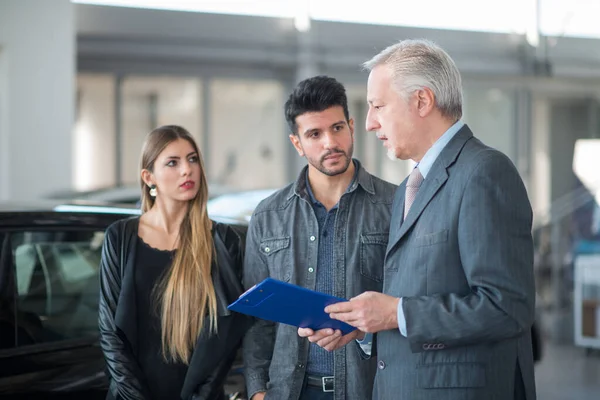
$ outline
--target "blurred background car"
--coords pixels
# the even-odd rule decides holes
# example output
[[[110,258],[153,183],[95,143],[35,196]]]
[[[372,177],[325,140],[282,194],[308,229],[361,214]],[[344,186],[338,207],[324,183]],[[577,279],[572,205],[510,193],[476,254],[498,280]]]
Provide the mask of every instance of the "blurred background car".
[[[219,216],[225,218],[231,218],[235,220],[242,220],[249,222],[253,212],[260,202],[277,191],[277,189],[261,189],[259,190],[253,190],[232,192],[211,198],[208,202],[207,206],[209,215]]]
[[[104,399],[108,386],[104,358],[99,345],[98,316],[99,281],[99,265],[105,230],[112,222],[140,214],[139,209],[131,205],[120,206],[103,204],[63,203],[39,202],[35,204],[0,204],[0,350],[0,398],[42,399],[56,398],[65,399]],[[244,383],[241,373],[241,358],[237,358],[226,386],[227,393],[244,393]],[[245,221],[235,224],[233,220],[226,219],[244,239],[246,230]]]

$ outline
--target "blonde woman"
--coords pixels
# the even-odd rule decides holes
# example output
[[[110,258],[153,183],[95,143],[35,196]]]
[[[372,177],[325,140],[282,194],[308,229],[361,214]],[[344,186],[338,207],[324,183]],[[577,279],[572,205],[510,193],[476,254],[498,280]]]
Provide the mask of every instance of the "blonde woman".
[[[141,162],[142,216],[116,222],[107,229],[101,260],[101,288],[99,314],[101,345],[108,366],[110,389],[106,399],[191,399],[224,400],[223,385],[249,321],[246,317],[228,311],[226,307],[241,294],[242,245],[239,236],[228,226],[211,221],[207,213],[208,188],[200,152],[190,133],[180,126],[162,126],[148,135],[142,151]]]

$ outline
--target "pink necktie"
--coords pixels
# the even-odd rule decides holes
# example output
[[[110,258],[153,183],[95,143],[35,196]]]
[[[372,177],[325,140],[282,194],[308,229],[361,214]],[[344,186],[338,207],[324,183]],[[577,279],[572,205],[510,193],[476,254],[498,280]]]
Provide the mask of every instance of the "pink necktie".
[[[417,193],[424,179],[419,170],[416,166],[411,173],[409,177],[406,186],[405,199],[404,216],[405,220],[407,215],[415,199]]]

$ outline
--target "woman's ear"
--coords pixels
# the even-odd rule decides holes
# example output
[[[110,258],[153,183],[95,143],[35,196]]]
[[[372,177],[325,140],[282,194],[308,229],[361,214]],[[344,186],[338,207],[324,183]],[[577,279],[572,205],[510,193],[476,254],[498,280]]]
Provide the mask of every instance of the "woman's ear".
[[[141,177],[145,184],[150,187],[150,185],[151,187],[154,183],[155,185],[152,173],[148,170],[147,169],[143,169],[141,172]]]

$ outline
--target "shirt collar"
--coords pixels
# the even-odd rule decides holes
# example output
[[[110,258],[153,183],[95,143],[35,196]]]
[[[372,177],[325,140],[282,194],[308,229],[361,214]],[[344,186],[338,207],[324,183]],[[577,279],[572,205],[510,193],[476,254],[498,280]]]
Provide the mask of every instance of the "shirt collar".
[[[323,205],[315,198],[309,183],[308,174],[308,167],[304,174],[306,184],[306,188],[309,198],[314,205]],[[352,190],[355,183],[357,179],[359,168],[358,162],[355,160],[351,160],[354,164],[355,170],[353,177],[344,194]],[[332,208],[337,208],[339,204],[337,204]]]
[[[417,165],[422,176],[425,179],[431,168],[441,152],[445,147],[464,125],[463,121],[459,120],[448,129],[433,145],[425,154],[422,159]]]

